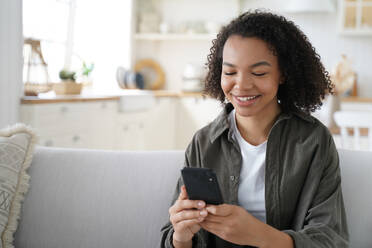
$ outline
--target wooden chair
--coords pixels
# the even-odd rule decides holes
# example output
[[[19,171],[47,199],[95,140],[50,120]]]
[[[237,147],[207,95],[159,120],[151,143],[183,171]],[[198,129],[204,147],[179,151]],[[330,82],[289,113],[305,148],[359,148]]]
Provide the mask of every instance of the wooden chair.
[[[341,147],[343,148],[347,147],[347,142],[349,139],[348,132],[347,128],[353,128],[353,145],[354,149],[359,150],[361,149],[361,141],[360,128],[368,128],[368,149],[372,151],[372,111],[338,111],[334,113],[334,119],[336,123],[340,127],[341,133]]]

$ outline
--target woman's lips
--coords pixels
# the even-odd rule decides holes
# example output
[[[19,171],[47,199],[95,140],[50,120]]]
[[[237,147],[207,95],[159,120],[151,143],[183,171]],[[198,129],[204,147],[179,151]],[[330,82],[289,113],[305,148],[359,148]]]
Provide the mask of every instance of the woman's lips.
[[[260,95],[241,96],[237,96],[233,95],[233,98],[239,105],[244,106],[248,106],[253,104],[262,96]]]

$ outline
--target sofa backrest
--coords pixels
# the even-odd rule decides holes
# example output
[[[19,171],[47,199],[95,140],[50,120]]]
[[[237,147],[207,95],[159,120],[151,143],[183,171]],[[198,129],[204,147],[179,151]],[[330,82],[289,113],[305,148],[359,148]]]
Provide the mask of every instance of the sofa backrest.
[[[183,151],[151,152],[130,152],[66,149],[37,147],[34,155],[32,164],[29,171],[31,178],[29,191],[25,198],[21,219],[15,237],[15,247],[28,248],[78,248],[126,247],[131,248],[158,247],[161,226],[168,220],[168,210],[180,170],[183,166],[184,155]]]
[[[77,247],[81,248],[122,247],[138,248],[149,247],[157,247],[160,240],[160,228],[168,219],[168,210],[180,170],[183,166],[184,155],[182,151],[135,152],[65,149],[37,147],[29,172],[31,176],[31,186],[25,200],[19,227],[16,233],[15,242],[16,247],[29,248],[53,248]],[[343,192],[350,233],[351,247],[372,247],[372,201],[371,197],[372,183],[372,152],[339,150]]]
[[[366,151],[344,150],[339,150],[340,163],[342,180],[342,188],[350,236],[350,248],[372,248],[372,151]]]

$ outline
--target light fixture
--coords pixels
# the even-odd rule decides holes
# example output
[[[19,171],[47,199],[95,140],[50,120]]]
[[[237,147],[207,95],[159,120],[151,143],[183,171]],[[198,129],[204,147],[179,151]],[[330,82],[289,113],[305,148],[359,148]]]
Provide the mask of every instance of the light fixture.
[[[290,0],[284,10],[285,12],[296,13],[305,13],[324,12],[333,12],[335,11],[335,7],[332,0]]]

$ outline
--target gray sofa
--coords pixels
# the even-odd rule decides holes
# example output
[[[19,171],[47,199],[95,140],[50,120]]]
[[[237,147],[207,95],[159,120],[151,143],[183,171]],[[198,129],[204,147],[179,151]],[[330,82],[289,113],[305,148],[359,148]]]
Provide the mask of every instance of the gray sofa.
[[[23,205],[22,214],[18,229],[15,235],[15,248],[92,248],[113,247],[141,248],[158,247],[160,239],[160,228],[167,220],[169,206],[177,179],[183,166],[184,155],[182,151],[136,152],[68,149],[37,147],[35,151],[33,161],[29,172],[31,176],[31,185]],[[361,152],[341,150],[340,154],[343,182],[343,189],[351,237],[351,247],[372,247],[372,201],[371,197],[372,183],[372,152]]]

